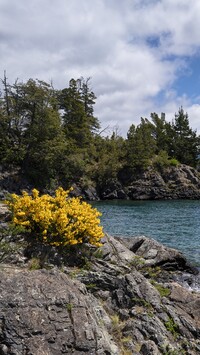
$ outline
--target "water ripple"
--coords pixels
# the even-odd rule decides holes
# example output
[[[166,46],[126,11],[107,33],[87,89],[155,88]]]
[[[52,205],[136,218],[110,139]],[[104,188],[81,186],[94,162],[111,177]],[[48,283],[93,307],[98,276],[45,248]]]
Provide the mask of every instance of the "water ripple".
[[[145,235],[155,239],[167,246],[177,249],[183,252],[186,257],[195,265],[200,266],[200,201],[196,200],[181,200],[159,201],[121,201],[99,201],[92,204],[102,212],[101,222],[104,227],[105,232],[114,236],[128,236]]]

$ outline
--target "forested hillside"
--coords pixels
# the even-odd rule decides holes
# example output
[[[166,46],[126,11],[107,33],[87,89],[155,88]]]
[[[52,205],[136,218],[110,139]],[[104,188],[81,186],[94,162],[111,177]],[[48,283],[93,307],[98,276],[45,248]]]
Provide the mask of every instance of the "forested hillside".
[[[90,79],[71,79],[68,87],[58,90],[54,89],[52,85],[40,80],[29,79],[26,83],[17,81],[11,85],[5,76],[2,80],[2,90],[0,98],[0,164],[2,170],[18,168],[25,177],[38,188],[54,188],[59,185],[67,188],[73,183],[80,183],[85,186],[93,185],[100,188],[111,180],[129,174],[141,173],[150,165],[158,171],[170,165],[186,164],[197,168],[200,142],[200,138],[190,126],[188,116],[181,107],[170,122],[165,121],[165,114],[152,113],[150,119],[142,118],[138,126],[132,124],[128,130],[126,139],[114,132],[108,136],[102,135],[99,119],[94,115],[94,108],[96,97],[90,86]]]

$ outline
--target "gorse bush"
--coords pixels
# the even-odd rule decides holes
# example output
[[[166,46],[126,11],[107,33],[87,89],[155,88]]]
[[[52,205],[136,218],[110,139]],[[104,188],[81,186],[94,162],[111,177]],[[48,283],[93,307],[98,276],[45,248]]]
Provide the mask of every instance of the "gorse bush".
[[[26,230],[30,232],[33,237],[45,243],[56,246],[62,246],[80,244],[87,242],[96,246],[101,246],[100,241],[104,234],[98,217],[102,214],[87,203],[80,200],[80,198],[69,198],[70,189],[66,191],[60,187],[55,191],[55,198],[47,194],[39,196],[39,191],[35,189],[32,190],[32,195],[30,195],[24,191],[21,195],[11,194],[10,199],[6,202],[12,214],[13,223],[16,225],[23,226]]]

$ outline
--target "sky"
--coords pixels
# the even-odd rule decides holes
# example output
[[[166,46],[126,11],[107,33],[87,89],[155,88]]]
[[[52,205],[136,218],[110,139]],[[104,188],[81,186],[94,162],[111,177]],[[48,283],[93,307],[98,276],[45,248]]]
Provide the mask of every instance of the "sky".
[[[5,70],[10,85],[17,79],[24,82],[30,78],[53,82],[53,86],[57,89],[68,87],[70,78],[90,78],[91,89],[97,97],[94,113],[101,123],[101,127],[109,136],[113,131],[125,137],[131,124],[139,125],[141,117],[150,118],[150,113],[155,112],[160,116],[161,112],[165,112],[167,121],[172,121],[181,106],[188,113],[190,126],[200,134],[200,0],[194,0],[45,0],[0,0],[0,77],[3,78]]]

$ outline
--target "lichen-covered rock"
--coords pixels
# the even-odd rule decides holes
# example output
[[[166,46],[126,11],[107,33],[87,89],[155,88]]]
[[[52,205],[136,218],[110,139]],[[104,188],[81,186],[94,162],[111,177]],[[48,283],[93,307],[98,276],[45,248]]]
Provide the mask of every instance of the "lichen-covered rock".
[[[30,354],[38,355],[45,354],[65,354],[69,353],[78,354],[118,354],[119,350],[110,337],[104,323],[109,321],[106,313],[98,301],[92,295],[87,293],[85,286],[76,280],[72,280],[66,275],[56,270],[49,271],[45,270],[29,271],[25,271],[17,269],[4,268],[0,273],[0,350],[0,354],[13,354],[17,355]]]
[[[129,239],[108,237],[104,239],[104,244],[102,248],[101,258],[92,265],[91,270],[77,276],[86,286],[92,284],[93,286],[90,290],[97,298],[101,298],[110,314],[118,314],[121,340],[128,338],[129,340],[126,345],[131,350],[133,354],[166,354],[169,349],[173,353],[182,353],[194,355],[198,353],[200,345],[200,332],[199,311],[200,293],[192,292],[175,281],[176,275],[184,270],[192,273],[198,271],[189,266],[183,255],[177,251],[163,246],[159,243],[143,236]],[[165,268],[171,264],[170,272]]]
[[[117,238],[105,236],[102,247],[94,252],[85,267],[69,266],[66,261],[62,266],[57,265],[58,255],[53,259],[52,254],[54,249],[46,251],[46,266],[48,266],[48,254],[51,270],[29,270],[29,261],[25,259],[23,264],[10,259],[10,264],[0,264],[0,354],[23,355],[55,355],[59,354],[117,355],[132,354],[137,355],[184,354],[195,355],[200,353],[200,292],[195,292],[184,286],[179,280],[179,276],[186,272],[192,278],[195,269],[189,266],[183,255],[178,251],[163,246],[159,243],[143,236],[134,238]]]

